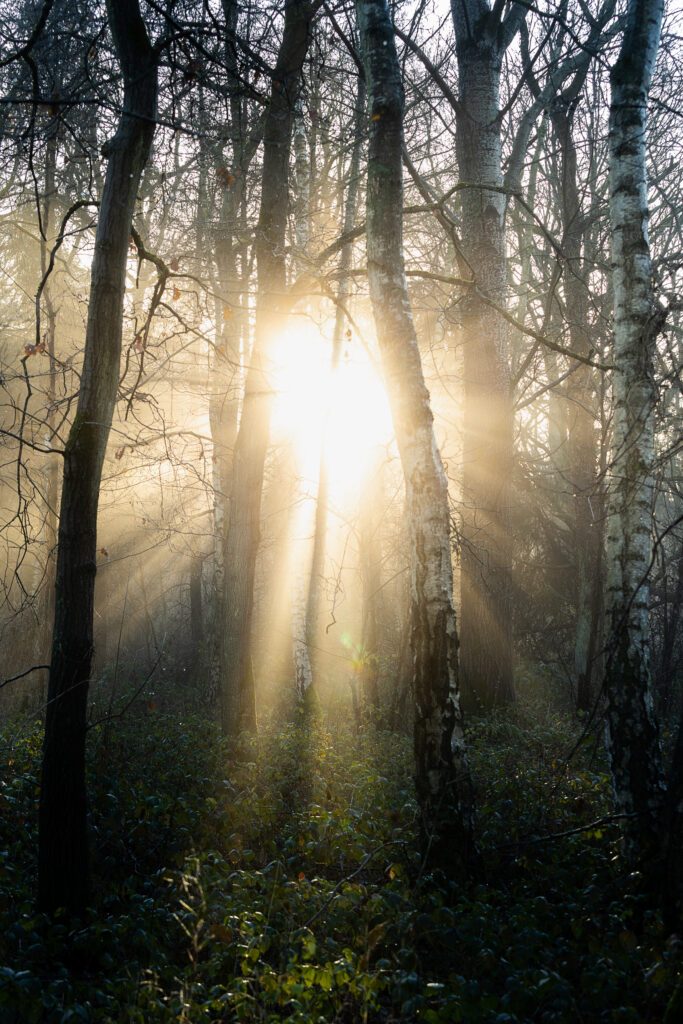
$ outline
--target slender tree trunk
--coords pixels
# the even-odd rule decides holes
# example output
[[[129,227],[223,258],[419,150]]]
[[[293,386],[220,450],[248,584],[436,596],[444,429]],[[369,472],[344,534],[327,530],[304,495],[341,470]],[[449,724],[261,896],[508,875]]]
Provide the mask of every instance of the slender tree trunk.
[[[380,709],[379,684],[379,645],[381,632],[380,623],[382,545],[381,538],[381,519],[383,508],[383,483],[384,451],[372,464],[363,488],[363,494],[358,526],[360,572],[362,585],[362,617],[361,638],[362,660],[361,682],[363,712],[371,721],[378,722]]]
[[[41,611],[38,624],[40,649],[37,656],[37,663],[45,663],[50,656],[55,608],[55,577],[58,522],[59,470],[58,455],[47,455],[45,502],[45,520],[43,528],[43,540],[45,547],[45,568],[42,582],[44,598],[41,602]],[[42,213],[42,232],[40,244],[41,274],[45,274],[48,266],[50,247],[53,243],[54,204],[56,189],[56,171],[59,142],[59,121],[56,116],[49,128],[46,150],[45,173],[45,190]],[[48,406],[46,420],[51,439],[55,421],[57,378],[57,365],[55,361],[55,343],[57,312],[53,298],[53,289],[48,281],[43,291],[46,321],[46,329],[42,340],[45,345],[49,363],[49,371],[47,397]],[[44,683],[41,703],[45,703],[45,688]]]
[[[274,74],[270,101],[265,121],[261,203],[256,242],[258,289],[255,338],[246,380],[243,409],[234,451],[230,519],[227,532],[225,562],[225,631],[223,640],[222,725],[224,733],[235,735],[241,730],[256,731],[256,719],[252,685],[247,685],[256,560],[260,536],[260,512],[264,465],[268,446],[272,390],[270,375],[270,350],[281,321],[278,311],[286,285],[285,245],[287,224],[289,165],[293,119],[301,84],[301,71],[308,47],[312,12],[309,0],[286,0],[283,37]]]
[[[652,362],[660,324],[653,293],[647,226],[646,129],[649,88],[659,42],[663,0],[630,0],[620,57],[612,69],[609,143],[610,207],[614,299],[613,444],[609,483],[607,549],[607,609],[610,634],[605,686],[607,701],[607,743],[617,811],[636,815],[626,826],[627,853],[635,864],[650,858],[658,847],[658,824],[663,788],[657,723],[653,714],[650,681],[649,595],[648,576],[651,567],[655,391]]]
[[[680,635],[681,613],[683,609],[683,547],[678,550],[676,561],[676,581],[671,601],[667,601],[664,611],[664,618],[662,634],[662,643],[657,670],[657,693],[659,701],[665,711],[669,710],[671,702],[673,678],[676,662],[675,658],[676,648]]]
[[[319,660],[315,654],[320,632],[320,612],[322,601],[327,540],[329,495],[329,479],[326,455],[326,426],[324,423],[322,435],[313,547],[306,617],[306,628],[314,682],[320,678]],[[360,161],[365,111],[365,82],[359,76],[354,115],[354,136],[344,208],[342,234],[350,232],[355,225],[360,175]],[[351,242],[342,248],[339,269],[340,275],[334,326],[331,365],[332,376],[337,371],[341,358],[346,322],[346,305],[349,293],[349,273],[352,264],[353,246]]]
[[[204,621],[202,588],[203,566],[203,558],[199,555],[193,555],[190,561],[189,587],[190,603],[190,621],[191,643],[193,662],[196,672],[201,676],[203,671],[204,663]],[[193,687],[197,684],[195,679]]]
[[[477,706],[488,707],[513,701],[511,495],[513,460],[513,408],[510,390],[507,323],[491,304],[506,305],[505,197],[502,193],[501,126],[499,107],[500,74],[504,52],[524,15],[520,4],[501,24],[498,3],[493,11],[484,0],[451,0],[458,66],[459,104],[457,111],[457,155],[460,179],[473,187],[462,192],[462,272],[477,283],[462,296],[464,340],[463,538],[461,561],[461,659],[464,694]]]
[[[593,405],[594,384],[592,367],[579,363],[568,379],[566,388],[568,456],[565,477],[570,486],[573,509],[573,551],[576,612],[574,643],[574,661],[578,710],[589,711],[592,699],[592,674],[595,632],[593,615],[596,581],[600,583],[600,550],[602,546],[602,527],[594,506],[597,500],[595,415]],[[563,282],[571,350],[588,357],[591,349],[587,307],[588,291],[584,279],[583,247],[585,227],[577,176],[577,155],[573,137],[573,119],[576,92],[583,79],[578,77],[571,87],[572,93],[563,95],[564,102],[556,104],[550,112],[561,161],[561,204],[563,233],[562,242],[564,269]]]
[[[293,142],[295,174],[294,203],[295,238],[298,263],[301,270],[305,270],[311,231],[311,166],[309,156],[309,147],[303,110],[299,103],[294,121]]]
[[[681,852],[683,842],[683,717],[679,723],[669,779],[665,811],[663,818],[664,848],[662,888],[662,915],[667,933],[676,932],[680,933],[681,922],[683,918],[683,867],[681,861]]]
[[[135,0],[107,0],[108,17],[124,81],[123,111],[115,137],[107,145],[108,166],[101,202],[93,262],[84,361],[77,410],[65,449],[56,577],[56,607],[43,758],[39,819],[39,906],[49,912],[63,906],[69,913],[81,913],[88,900],[88,867],[86,817],[85,752],[87,699],[93,652],[93,607],[96,564],[96,527],[101,474],[118,386],[126,266],[132,218],[140,179],[151,148],[157,99],[157,59]]]
[[[305,707],[312,696],[312,687],[313,681],[311,661],[306,632],[306,585],[305,576],[299,573],[294,583],[292,598],[292,623],[293,657],[297,702],[300,707]]]
[[[239,10],[238,0],[223,0],[226,34],[225,61],[231,85],[229,106],[230,118],[230,154],[218,156],[215,169],[222,192],[219,217],[215,240],[215,257],[218,291],[221,297],[216,308],[217,346],[212,362],[209,416],[213,447],[214,531],[213,579],[213,609],[209,673],[208,697],[211,707],[221,702],[222,681],[226,675],[224,634],[225,620],[225,555],[233,465],[233,451],[237,435],[240,396],[243,382],[243,346],[248,334],[248,318],[246,306],[247,273],[244,243],[239,240],[241,218],[245,202],[248,170],[258,147],[259,135],[256,131],[248,138],[246,129],[245,104],[238,68],[236,36]]]
[[[370,293],[379,345],[405,481],[411,557],[411,617],[415,704],[415,731],[416,782],[425,862],[455,878],[470,865],[473,856],[472,799],[459,694],[456,619],[453,596],[450,522],[446,476],[435,439],[428,391],[425,385],[404,270],[402,226],[403,189],[402,160],[404,96],[387,0],[357,0],[356,9],[369,94],[370,119],[368,163],[367,242]]]
[[[296,697],[299,708],[307,709],[313,695],[313,670],[307,623],[307,602],[310,580],[308,561],[308,544],[297,538],[291,538],[294,546],[291,611],[292,647]],[[310,150],[302,103],[300,99],[296,110],[293,125],[293,152],[294,160],[293,203],[296,259],[295,264],[297,273],[304,273],[308,267],[309,248],[311,229],[311,173]]]

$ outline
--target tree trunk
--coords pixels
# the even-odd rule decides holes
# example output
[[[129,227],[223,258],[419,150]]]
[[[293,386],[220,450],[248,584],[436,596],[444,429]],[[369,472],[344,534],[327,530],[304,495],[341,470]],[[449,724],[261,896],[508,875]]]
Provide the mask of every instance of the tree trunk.
[[[383,477],[385,453],[381,452],[373,461],[363,487],[358,525],[359,564],[361,580],[362,607],[361,642],[361,689],[363,714],[368,720],[377,724],[380,716],[379,677],[380,666],[379,647],[381,633],[380,620],[382,549],[381,518],[383,511]]]
[[[56,606],[43,757],[39,819],[39,906],[50,913],[63,906],[70,914],[82,912],[88,900],[88,868],[86,818],[85,748],[87,699],[93,652],[93,608],[97,542],[96,535],[100,480],[118,386],[126,266],[132,219],[140,178],[151,148],[157,99],[157,56],[151,46],[136,0],[107,0],[108,17],[124,81],[123,111],[115,137],[107,144],[108,167],[101,201],[92,270],[84,360],[77,410],[65,449],[56,577]]]
[[[265,121],[261,204],[256,235],[256,251],[258,286],[255,335],[246,382],[243,409],[234,452],[231,492],[231,504],[225,551],[225,630],[223,640],[222,727],[225,734],[237,735],[241,729],[255,732],[256,722],[252,685],[248,685],[248,661],[253,608],[255,568],[260,536],[260,512],[264,465],[268,446],[272,391],[270,376],[270,350],[281,321],[279,311],[286,285],[285,245],[287,224],[289,165],[293,119],[301,84],[301,72],[309,41],[312,10],[308,0],[287,0],[283,36],[274,73],[270,101]]]
[[[314,684],[320,677],[320,660],[315,649],[319,641],[320,621],[327,541],[329,492],[329,479],[326,455],[326,440],[327,426],[323,423],[312,558],[306,616],[306,630]],[[365,106],[365,82],[359,76],[354,113],[354,136],[344,208],[342,234],[348,234],[355,225],[360,173],[360,162]],[[332,376],[340,365],[346,320],[346,307],[349,291],[349,274],[352,262],[353,246],[351,242],[342,248],[339,269],[340,275],[334,326],[331,365]]]
[[[594,612],[596,584],[600,584],[600,552],[602,545],[602,528],[594,506],[597,501],[595,416],[593,407],[594,371],[587,365],[578,363],[569,378],[566,386],[568,439],[568,454],[565,478],[570,485],[573,508],[573,550],[576,611],[574,638],[574,664],[578,710],[589,711],[592,699],[592,674],[595,634]],[[587,358],[591,351],[587,304],[588,298],[582,255],[585,224],[577,177],[577,155],[573,137],[573,116],[577,91],[583,79],[578,77],[550,112],[561,161],[561,188],[563,275],[565,303],[571,350]]]
[[[386,0],[356,0],[356,10],[366,72],[370,111],[367,210],[367,244],[370,293],[381,357],[405,481],[411,557],[411,634],[414,663],[416,784],[425,864],[456,877],[470,865],[473,855],[473,807],[458,686],[457,634],[453,592],[450,525],[446,474],[435,441],[429,395],[425,385],[404,270],[402,209],[403,205],[402,160],[404,98],[392,27]]]
[[[45,563],[42,584],[44,596],[40,603],[41,609],[38,624],[39,636],[37,658],[37,663],[44,664],[50,657],[52,638],[51,630],[55,611],[55,580],[58,516],[57,511],[59,496],[59,462],[57,454],[47,455],[45,499],[45,519],[43,527],[43,540],[45,551]],[[45,172],[45,189],[42,212],[42,230],[40,245],[41,277],[45,275],[48,267],[50,247],[54,244],[53,225],[56,188],[56,173],[59,142],[59,119],[55,117],[49,127],[46,149]],[[43,290],[47,325],[42,340],[46,347],[49,363],[46,424],[52,444],[54,431],[57,388],[57,365],[55,361],[55,342],[57,313],[49,280]],[[45,688],[43,683],[41,703],[45,704]]]
[[[230,156],[218,155],[216,171],[223,190],[215,242],[215,261],[220,299],[216,308],[217,346],[211,365],[211,395],[209,405],[209,417],[213,447],[214,529],[213,588],[214,609],[213,613],[208,686],[208,702],[212,707],[220,704],[222,681],[225,675],[223,634],[225,623],[225,552],[233,463],[233,452],[237,434],[240,393],[242,386],[242,345],[248,333],[248,319],[245,308],[246,281],[244,244],[238,241],[240,218],[246,199],[247,174],[258,145],[258,132],[247,140],[244,105],[238,69],[235,37],[238,24],[238,3],[234,0],[222,0],[226,27],[226,65],[230,82]],[[224,162],[230,160],[233,166],[228,178]]]
[[[202,587],[203,569],[203,558],[199,555],[193,555],[190,560],[189,587],[190,606],[191,666],[193,670],[193,678],[189,681],[194,696],[201,689],[205,667],[204,620]]]
[[[503,56],[524,15],[522,6],[514,6],[505,21],[483,0],[452,0],[459,82],[459,105],[457,109],[457,156],[460,179],[473,187],[462,191],[462,273],[476,282],[464,295],[461,303],[464,337],[463,540],[461,560],[462,609],[461,614],[461,659],[464,693],[476,706],[489,707],[514,700],[512,644],[511,543],[511,480],[513,469],[513,408],[510,390],[507,323],[491,304],[506,305],[505,197],[502,190],[499,84]]]
[[[658,847],[658,821],[663,789],[658,732],[650,693],[648,577],[651,566],[655,391],[653,375],[653,357],[660,324],[653,295],[647,226],[646,131],[649,88],[657,51],[662,17],[663,0],[630,0],[620,57],[612,69],[609,144],[610,206],[614,300],[613,444],[609,484],[607,546],[607,608],[610,634],[605,686],[607,701],[607,742],[617,812],[636,815],[626,825],[626,852],[633,863],[648,861]]]

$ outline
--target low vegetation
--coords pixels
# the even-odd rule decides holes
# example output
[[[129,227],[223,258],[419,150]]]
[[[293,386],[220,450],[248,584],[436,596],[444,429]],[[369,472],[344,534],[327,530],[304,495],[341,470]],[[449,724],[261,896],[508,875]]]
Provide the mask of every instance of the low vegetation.
[[[341,708],[317,724],[264,722],[259,738],[231,749],[202,717],[160,712],[151,703],[146,714],[118,721],[115,735],[96,725],[90,746],[91,828],[96,849],[93,910],[77,929],[36,915],[34,905],[39,728],[4,734],[0,808],[0,1021],[15,1024],[78,1022],[299,1022],[420,1021],[426,1024],[604,1021],[674,1023],[683,1014],[680,939],[668,938],[618,857],[618,823],[584,825],[609,817],[608,779],[600,741],[589,733],[566,761],[580,734],[563,714],[527,697],[512,714],[471,723],[470,748],[479,806],[478,827],[483,865],[481,877],[469,885],[448,884],[421,871],[414,833],[415,811],[410,740],[378,729],[357,736],[345,727]]]

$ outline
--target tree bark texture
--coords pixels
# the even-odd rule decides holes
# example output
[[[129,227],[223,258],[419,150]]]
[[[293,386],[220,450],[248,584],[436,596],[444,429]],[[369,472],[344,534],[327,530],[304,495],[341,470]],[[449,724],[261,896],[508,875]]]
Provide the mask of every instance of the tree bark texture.
[[[126,265],[132,219],[140,178],[151,149],[157,98],[157,57],[150,43],[136,0],[107,0],[107,14],[124,80],[123,110],[115,136],[107,145],[108,166],[101,201],[92,269],[84,361],[77,409],[65,449],[56,574],[56,606],[43,757],[39,819],[39,905],[50,913],[61,907],[74,914],[83,911],[88,899],[85,760],[87,698],[93,651],[93,607],[96,566],[96,533],[100,480],[118,387]]]
[[[610,635],[605,687],[607,702],[607,742],[617,811],[636,815],[626,827],[627,851],[635,863],[651,856],[657,844],[657,823],[663,792],[658,732],[651,701],[648,574],[651,569],[655,391],[652,359],[660,325],[653,292],[648,234],[648,210],[646,164],[646,136],[649,87],[657,53],[663,6],[662,0],[630,0],[620,56],[612,69],[609,139],[610,205],[614,306],[613,436],[608,498],[607,556],[607,609]]]
[[[403,205],[402,160],[404,97],[392,26],[386,0],[357,0],[356,9],[368,87],[370,122],[369,133],[367,211],[367,244],[370,293],[382,363],[405,481],[411,557],[411,631],[415,703],[414,737],[416,780],[425,863],[455,878],[470,865],[473,857],[471,789],[459,696],[456,619],[453,597],[453,579],[447,481],[435,440],[429,395],[425,385],[404,270],[402,209]]]
[[[253,685],[248,685],[248,662],[254,595],[255,568],[260,536],[260,508],[273,393],[270,375],[270,351],[282,318],[279,312],[286,287],[285,246],[289,195],[288,184],[293,121],[301,85],[301,71],[309,43],[312,11],[309,0],[286,0],[283,36],[273,77],[269,107],[265,116],[261,203],[256,235],[257,295],[255,337],[246,378],[243,408],[234,451],[229,518],[225,554],[225,619],[223,640],[222,727],[225,734],[236,735],[242,730],[255,731],[256,726]]]

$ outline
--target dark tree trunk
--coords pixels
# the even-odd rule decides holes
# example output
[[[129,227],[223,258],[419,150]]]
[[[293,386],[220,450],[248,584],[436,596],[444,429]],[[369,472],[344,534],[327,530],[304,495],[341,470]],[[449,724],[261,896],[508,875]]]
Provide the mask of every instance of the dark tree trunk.
[[[108,17],[124,81],[123,111],[116,134],[107,146],[108,166],[101,202],[92,269],[84,361],[78,405],[65,450],[56,575],[56,607],[43,758],[39,818],[39,906],[50,913],[62,907],[71,914],[81,912],[87,904],[89,880],[86,817],[85,750],[87,700],[93,653],[93,611],[97,542],[97,514],[102,467],[115,403],[119,373],[126,266],[132,218],[139,182],[152,145],[157,94],[157,59],[135,0],[107,0]]]
[[[45,518],[43,537],[45,548],[45,566],[42,584],[45,591],[38,623],[39,639],[38,663],[46,663],[50,657],[55,607],[55,578],[58,516],[57,512],[59,492],[59,462],[58,455],[48,455]],[[42,231],[40,248],[41,264],[41,275],[45,275],[48,267],[50,246],[54,244],[53,231],[57,159],[59,144],[59,120],[56,116],[49,127],[46,150],[45,173],[45,190],[42,213]],[[48,409],[46,421],[52,443],[52,432],[54,428],[57,390],[57,364],[55,360],[55,342],[57,315],[49,280],[42,291],[45,308],[46,328],[43,337],[35,339],[45,344],[50,365],[47,394]],[[44,684],[41,703],[45,704],[45,689]]]
[[[683,860],[681,853],[683,846],[683,714],[679,722],[668,781],[668,787],[662,825],[664,849],[662,880],[662,907],[664,923],[668,932],[679,932],[683,921]]]
[[[566,388],[567,464],[563,473],[564,486],[570,486],[573,506],[573,583],[576,605],[574,652],[577,709],[588,712],[592,703],[592,675],[600,605],[596,600],[601,591],[602,518],[597,515],[599,499],[596,472],[596,440],[594,402],[594,370],[589,366],[579,362],[568,379]],[[560,158],[560,193],[562,224],[563,284],[571,350],[587,358],[591,353],[588,301],[589,294],[584,277],[583,249],[586,221],[582,211],[577,172],[577,154],[573,136],[574,114],[578,93],[586,77],[583,69],[550,105],[550,114]]]
[[[200,677],[203,673],[204,663],[204,629],[203,598],[202,593],[203,561],[202,556],[192,556],[190,567],[189,593],[190,599],[190,627],[193,664]]]
[[[225,554],[225,617],[222,659],[222,727],[225,734],[237,735],[241,730],[256,731],[256,720],[253,683],[249,666],[249,651],[254,595],[254,578],[260,535],[260,513],[264,466],[268,446],[272,392],[270,376],[270,351],[282,318],[279,313],[286,287],[286,266],[285,247],[289,196],[288,188],[292,125],[301,85],[301,73],[309,42],[312,12],[309,0],[287,0],[283,36],[273,77],[270,101],[265,119],[261,202],[256,238],[258,291],[255,336],[246,382],[243,409],[234,451],[229,518]]]
[[[225,161],[232,165],[232,180],[229,186],[225,179],[218,224],[215,233],[215,260],[218,289],[222,300],[216,304],[218,344],[212,367],[212,393],[210,398],[209,415],[214,452],[214,608],[209,671],[208,697],[210,705],[218,707],[222,680],[226,671],[221,659],[227,654],[223,638],[225,623],[225,569],[224,562],[233,467],[232,460],[238,425],[238,414],[242,380],[243,346],[248,333],[248,317],[245,305],[248,281],[246,245],[242,237],[247,231],[242,221],[245,215],[248,171],[259,145],[260,134],[257,130],[247,133],[245,101],[238,69],[236,34],[238,26],[239,5],[237,0],[222,0],[226,27],[225,61],[230,83],[229,122],[230,154],[218,155],[219,171]]]
[[[450,522],[446,476],[435,439],[429,395],[425,385],[404,270],[402,154],[404,97],[392,26],[386,0],[357,0],[356,9],[365,66],[370,110],[367,209],[367,244],[370,293],[384,374],[405,481],[411,562],[411,633],[415,705],[414,735],[416,779],[425,865],[457,878],[472,865],[473,854],[473,805],[459,696],[456,619],[453,597]]]
[[[681,637],[680,627],[683,608],[683,547],[680,547],[677,558],[676,583],[671,600],[665,602],[661,647],[656,675],[658,700],[664,711],[669,711],[673,689],[673,677],[677,667],[676,649]]]

